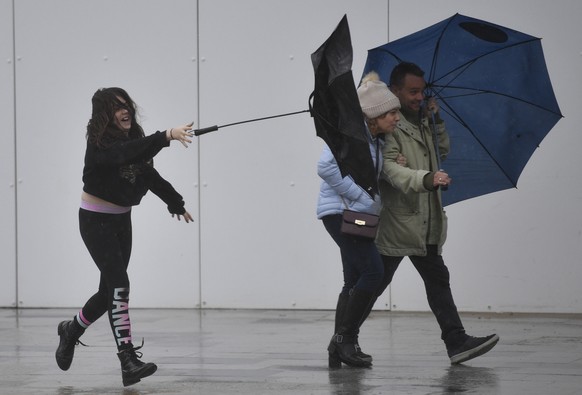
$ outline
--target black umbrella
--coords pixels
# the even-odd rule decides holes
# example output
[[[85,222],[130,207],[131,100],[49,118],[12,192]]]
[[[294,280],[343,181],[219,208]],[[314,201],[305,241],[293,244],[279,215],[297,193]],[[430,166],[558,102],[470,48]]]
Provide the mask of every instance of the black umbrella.
[[[219,126],[213,126],[194,130],[196,136],[216,131],[220,128],[251,122],[297,114],[309,111],[314,119],[316,134],[326,142],[333,154],[344,177],[350,175],[372,198],[378,193],[377,180],[372,157],[370,153],[363,116],[356,90],[351,69],[353,57],[350,33],[346,14],[342,19],[332,34],[311,56],[315,74],[315,85],[314,90],[309,99],[309,110],[305,110],[243,121]]]
[[[376,174],[369,147],[363,114],[359,102],[351,69],[353,57],[350,33],[346,15],[342,19],[332,34],[311,56],[315,74],[315,86],[311,97],[310,110],[314,120],[317,136],[321,137],[328,145],[336,160],[343,176],[351,176],[372,198],[378,191]]]

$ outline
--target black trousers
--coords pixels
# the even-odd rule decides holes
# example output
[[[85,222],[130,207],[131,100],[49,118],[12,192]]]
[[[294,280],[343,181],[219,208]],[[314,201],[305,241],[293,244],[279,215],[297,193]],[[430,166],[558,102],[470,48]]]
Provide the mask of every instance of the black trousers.
[[[131,254],[132,244],[132,234],[131,211],[123,214],[105,214],[80,209],[79,214],[80,233],[89,252],[100,272],[100,278],[98,290],[85,304],[82,310],[83,317],[91,323],[95,321],[107,312],[114,337],[119,351],[132,347],[131,336],[131,328],[129,316],[129,294],[130,284],[127,270]]]
[[[428,302],[431,309],[436,318],[441,330],[441,337],[446,345],[453,344],[466,334],[458,313],[457,307],[454,302],[450,286],[450,275],[441,255],[438,254],[438,250],[436,245],[427,245],[427,256],[408,256],[422,278],[424,282]],[[404,257],[395,257],[382,255],[382,259],[384,264],[384,274],[381,287],[379,289],[378,296],[381,295],[391,282],[396,271],[400,263]]]

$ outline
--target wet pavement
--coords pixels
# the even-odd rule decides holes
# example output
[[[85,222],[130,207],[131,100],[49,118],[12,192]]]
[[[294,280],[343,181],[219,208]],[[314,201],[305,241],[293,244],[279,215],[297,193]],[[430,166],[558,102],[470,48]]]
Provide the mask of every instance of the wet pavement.
[[[502,339],[491,352],[461,365],[450,365],[434,317],[429,313],[407,313],[373,312],[361,331],[360,343],[364,351],[374,356],[373,368],[367,369],[344,368],[337,370],[328,370],[326,348],[333,326],[333,311],[136,309],[131,312],[134,343],[145,341],[143,361],[156,363],[159,371],[131,387],[122,387],[119,363],[107,320],[104,316],[86,332],[81,340],[90,347],[77,346],[73,363],[67,372],[60,371],[53,358],[57,343],[56,326],[62,319],[70,319],[77,311],[69,309],[0,309],[0,394],[49,394],[62,395],[85,394],[239,394],[343,394],[524,394],[565,395],[582,394],[582,315],[559,315],[461,314],[468,333],[478,336],[497,333]]]

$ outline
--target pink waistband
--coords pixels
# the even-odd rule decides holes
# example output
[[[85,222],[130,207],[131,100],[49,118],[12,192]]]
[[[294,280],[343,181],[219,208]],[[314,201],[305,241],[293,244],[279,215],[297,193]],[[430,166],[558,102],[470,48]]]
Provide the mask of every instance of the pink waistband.
[[[131,207],[112,206],[100,204],[91,203],[81,199],[81,208],[85,210],[99,213],[110,214],[123,214],[129,212],[131,209]]]

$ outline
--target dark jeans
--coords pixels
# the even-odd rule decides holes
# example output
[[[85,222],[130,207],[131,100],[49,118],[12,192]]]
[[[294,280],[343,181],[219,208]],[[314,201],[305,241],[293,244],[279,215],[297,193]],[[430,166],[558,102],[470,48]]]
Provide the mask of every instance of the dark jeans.
[[[438,254],[437,245],[427,245],[427,256],[409,256],[409,258],[424,281],[426,293],[429,305],[436,318],[441,330],[441,337],[447,345],[455,343],[465,332],[454,301],[450,287],[450,277],[448,269],[444,263],[442,256]],[[392,281],[394,274],[404,257],[395,257],[382,255],[382,259],[384,266],[384,274],[378,294],[379,297]]]
[[[344,283],[341,294],[346,294],[353,288],[373,293],[381,285],[381,281],[383,277],[383,267],[381,258],[375,245],[374,240],[355,237],[343,234],[340,229],[342,221],[342,216],[338,214],[326,216],[322,218],[323,224],[330,235],[339,247],[341,255],[344,279]]]
[[[130,284],[127,272],[132,246],[132,235],[131,212],[123,214],[105,214],[80,209],[79,214],[80,233],[89,252],[100,272],[100,280],[98,290],[85,304],[82,310],[83,316],[92,323],[107,312],[114,337],[119,351],[131,347],[131,331],[129,319],[129,292]]]

